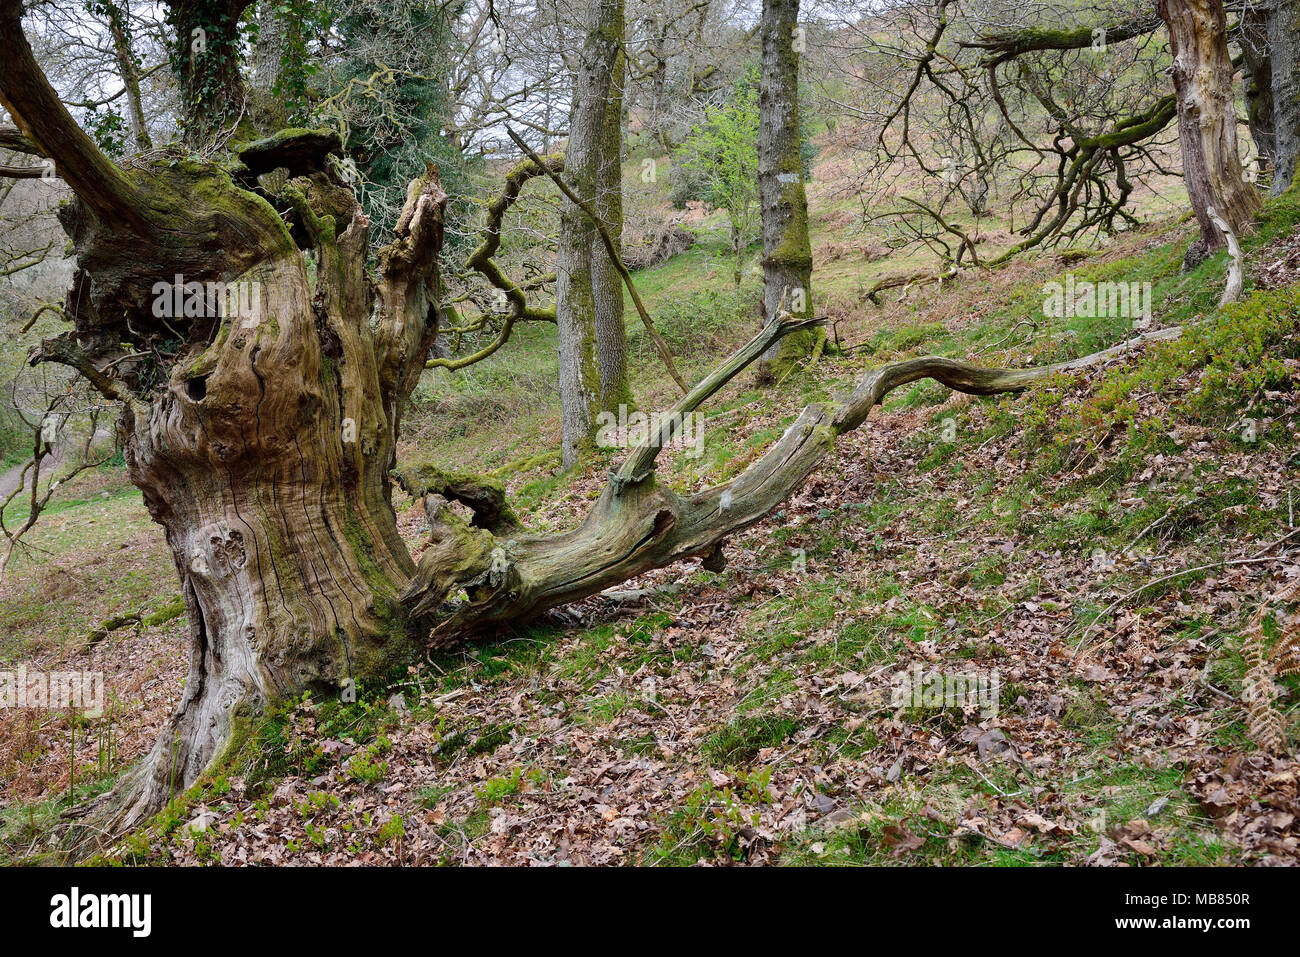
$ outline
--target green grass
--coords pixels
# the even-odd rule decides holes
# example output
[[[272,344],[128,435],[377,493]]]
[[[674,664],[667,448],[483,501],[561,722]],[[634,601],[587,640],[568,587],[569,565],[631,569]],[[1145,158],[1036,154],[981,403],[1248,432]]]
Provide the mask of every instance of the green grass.
[[[720,767],[746,767],[758,760],[760,751],[769,748],[776,748],[786,742],[797,732],[799,724],[791,718],[778,715],[767,714],[763,715],[748,715],[735,720],[709,737],[701,747],[701,756],[708,762]]]

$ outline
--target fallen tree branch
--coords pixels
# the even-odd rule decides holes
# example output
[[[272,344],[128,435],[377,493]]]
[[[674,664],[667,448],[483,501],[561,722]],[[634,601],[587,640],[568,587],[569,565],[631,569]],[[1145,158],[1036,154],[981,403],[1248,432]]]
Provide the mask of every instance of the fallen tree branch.
[[[693,389],[661,419],[664,424],[633,451],[614,474],[581,526],[563,535],[500,534],[472,526],[449,509],[430,507],[431,542],[401,600],[411,615],[431,622],[429,640],[434,647],[452,647],[485,628],[512,624],[540,612],[604,591],[648,570],[690,557],[703,558],[710,569],[722,568],[724,540],[765,518],[805,481],[833,449],[839,436],[858,428],[891,390],[927,377],[963,393],[987,395],[1018,391],[1056,374],[1079,371],[1126,354],[1133,346],[1178,337],[1180,328],[1161,330],[1088,356],[1050,366],[1026,369],[986,369],[953,359],[928,357],[893,363],[869,372],[844,404],[810,404],[765,455],[732,480],[692,495],[683,496],[655,482],[655,460],[684,416],[701,405],[780,338],[816,322],[779,313],[763,330]]]
[[[1209,218],[1225,237],[1230,259],[1227,281],[1219,304],[1220,308],[1239,299],[1242,293],[1244,285],[1243,253],[1235,232],[1229,223],[1212,207],[1207,207],[1206,213]]]

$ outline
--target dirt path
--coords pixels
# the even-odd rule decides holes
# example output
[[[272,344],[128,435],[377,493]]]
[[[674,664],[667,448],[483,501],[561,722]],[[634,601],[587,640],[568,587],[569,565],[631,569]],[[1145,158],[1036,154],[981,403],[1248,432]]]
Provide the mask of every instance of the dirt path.
[[[27,459],[0,473],[0,501],[5,500],[21,483],[24,468],[29,460]],[[69,451],[69,446],[61,443],[42,463],[42,472],[47,476],[54,470],[62,465],[66,459]],[[112,433],[107,429],[101,428],[96,431],[95,440],[99,441],[111,437]],[[74,444],[79,446],[80,442]]]
[[[0,473],[0,501],[6,499],[20,484],[25,463],[20,463]]]

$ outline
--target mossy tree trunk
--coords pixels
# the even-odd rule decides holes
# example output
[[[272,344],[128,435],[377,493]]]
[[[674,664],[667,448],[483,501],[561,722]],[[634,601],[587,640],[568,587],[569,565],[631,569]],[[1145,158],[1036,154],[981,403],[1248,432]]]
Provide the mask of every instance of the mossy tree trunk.
[[[1233,69],[1227,46],[1226,17],[1222,0],[1159,0],[1158,11],[1169,33],[1173,62],[1170,68],[1176,95],[1184,178],[1191,205],[1201,230],[1201,240],[1210,251],[1220,249],[1225,241],[1209,211],[1214,210],[1239,234],[1251,224],[1261,202],[1253,186],[1245,181],[1238,151]]]
[[[799,319],[813,316],[811,281],[812,260],[808,227],[808,209],[803,176],[798,99],[798,52],[796,48],[799,0],[764,0],[760,28],[762,63],[759,104],[760,118],[758,173],[762,221],[764,292],[764,314],[770,318],[782,308]],[[771,382],[781,379],[792,365],[819,347],[825,331],[815,326],[779,340],[759,362],[758,380]]]
[[[397,530],[388,476],[394,462],[402,408],[417,380],[438,326],[438,256],[445,198],[433,171],[413,184],[393,243],[379,250],[380,281],[367,276],[368,222],[351,192],[328,171],[327,157],[341,149],[334,134],[294,134],[250,144],[224,166],[175,157],[121,171],[108,162],[69,116],[39,70],[22,33],[17,0],[0,5],[0,100],[32,141],[51,157],[78,198],[60,213],[78,263],[66,309],[74,328],[34,349],[31,361],[66,363],[124,408],[120,425],[129,474],[171,548],[190,618],[189,671],[181,703],[151,755],[128,775],[106,802],[109,830],[132,825],[193,782],[233,739],[240,717],[308,689],[324,693],[385,677],[412,653],[413,623],[398,599],[415,567]],[[283,166],[293,178],[278,195],[259,187],[258,175]]]
[[[567,199],[563,200],[557,257],[556,297],[562,414],[562,460],[566,467],[576,462],[593,441],[595,417],[601,411],[631,400],[626,371],[626,350],[621,279],[612,265],[594,224],[580,207]],[[575,194],[588,202],[603,221],[613,241],[618,242],[622,229],[621,170],[621,112],[625,58],[622,48],[624,28],[623,0],[590,0],[589,30],[577,59],[565,162],[566,175]]]
[[[619,404],[631,405],[633,400],[628,375],[623,282],[599,236],[592,236],[591,261],[596,336],[601,385],[600,411],[608,410],[616,412]],[[615,21],[612,32],[619,39],[610,76],[610,86],[605,105],[594,208],[621,258],[624,219],[622,185],[623,116],[626,58],[621,41],[625,31],[623,4],[620,0],[613,14]]]

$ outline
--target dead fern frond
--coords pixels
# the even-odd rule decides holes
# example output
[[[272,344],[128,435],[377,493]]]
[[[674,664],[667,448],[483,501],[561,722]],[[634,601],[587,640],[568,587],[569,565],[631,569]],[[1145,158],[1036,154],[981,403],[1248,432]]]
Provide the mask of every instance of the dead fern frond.
[[[1300,599],[1300,575],[1260,605],[1243,636],[1242,652],[1247,668],[1243,681],[1242,697],[1248,714],[1249,736],[1262,750],[1276,754],[1285,750],[1285,726],[1283,716],[1277,705],[1279,690],[1275,680],[1288,675],[1300,673],[1300,614],[1291,614],[1289,606]],[[1276,640],[1270,644],[1265,624],[1271,619],[1281,631]]]

